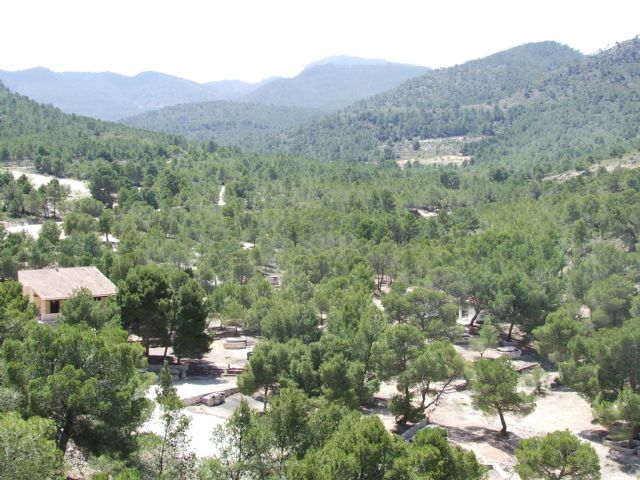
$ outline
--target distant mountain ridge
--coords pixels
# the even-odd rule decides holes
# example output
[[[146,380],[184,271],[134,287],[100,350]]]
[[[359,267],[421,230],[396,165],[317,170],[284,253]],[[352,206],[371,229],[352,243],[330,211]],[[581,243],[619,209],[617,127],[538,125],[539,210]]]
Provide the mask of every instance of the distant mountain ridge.
[[[478,160],[483,161],[499,156],[502,160],[510,163],[534,162],[540,165],[546,165],[549,172],[555,164],[565,169],[577,165],[584,169],[591,163],[606,159],[622,157],[624,153],[640,149],[640,36],[617,44],[613,47],[560,67],[500,102],[499,107],[503,113],[494,126],[494,134],[467,146],[466,152]]]
[[[67,114],[55,107],[38,103],[24,96],[14,93],[3,85],[0,80],[0,156],[4,162],[32,164],[40,172],[58,176],[71,175],[81,178],[89,178],[93,162],[128,162],[142,173],[154,167],[156,162],[162,163],[174,152],[186,143],[186,139],[173,135],[169,135],[134,129],[123,125],[81,116]]]
[[[278,145],[277,137],[280,132],[297,126],[361,99],[399,85],[408,78],[412,78],[429,70],[423,67],[393,64],[385,61],[342,56],[325,59],[308,66],[297,77],[272,79],[234,102],[212,102],[186,103],[140,114],[121,120],[128,125],[158,131],[181,134],[196,140],[211,140],[224,145],[237,145],[247,149],[260,150]]]
[[[426,67],[391,63],[379,60],[355,59],[351,57],[341,56],[322,60],[308,66],[296,77],[276,79],[239,98],[239,101],[282,106],[334,109],[342,108],[355,102],[391,89],[410,79],[431,71]]]
[[[363,58],[345,55],[338,55],[325,58],[308,64],[304,69],[305,70],[315,67],[329,64],[341,66],[370,65],[389,65],[391,62],[381,59],[373,59]]]
[[[341,110],[312,118],[304,123],[279,131],[267,122],[264,109],[259,115],[264,121],[259,135],[247,142],[227,128],[220,128],[219,107],[210,106],[206,108],[182,106],[179,113],[170,109],[138,116],[127,123],[139,127],[184,134],[193,138],[215,138],[217,142],[238,144],[242,147],[262,151],[283,152],[319,159],[374,160],[393,159],[395,150],[407,154],[407,143],[417,140],[459,137],[468,139],[463,142],[466,153],[478,157],[500,158],[507,155],[502,150],[494,151],[496,141],[524,107],[521,97],[525,91],[532,91],[545,76],[583,61],[585,56],[570,47],[554,42],[539,42],[519,46],[459,65],[428,72],[409,79],[395,87],[352,104]],[[330,64],[311,66],[294,79],[275,80],[241,99],[245,100],[259,95],[264,103],[269,96],[272,104],[285,100],[291,104],[296,88],[288,88],[289,97],[284,98],[282,84],[299,82],[311,84],[327,70],[361,70],[381,66],[359,65],[338,66]],[[524,140],[524,133],[513,130],[509,138],[516,139],[533,146],[533,139]],[[243,121],[251,123],[251,110],[241,109]],[[276,115],[278,128],[285,125],[281,111]],[[550,118],[548,129],[558,124]],[[209,135],[203,126],[208,124],[212,127]],[[522,131],[528,130],[526,125],[519,125]],[[303,120],[303,116],[295,114],[297,119]]]
[[[67,113],[73,113],[106,120],[116,120],[150,110],[181,103],[215,100],[229,100],[246,94],[254,87],[250,84],[235,80],[226,80],[204,84],[156,72],[144,72],[132,77],[109,72],[95,73],[71,72],[57,73],[41,67],[14,72],[0,71],[0,79],[8,88],[41,103],[52,104]]]
[[[310,64],[295,78],[274,77],[252,84],[238,80],[225,80],[201,83],[157,72],[143,72],[132,77],[108,72],[95,73],[71,72],[57,73],[42,67],[12,72],[0,70],[0,80],[9,88],[38,102],[54,105],[63,111],[105,120],[119,120],[149,111],[179,104],[234,100],[251,103],[311,108],[336,109],[398,85],[403,81],[426,71],[424,67],[392,64],[382,60],[360,59],[356,57],[336,56]]]

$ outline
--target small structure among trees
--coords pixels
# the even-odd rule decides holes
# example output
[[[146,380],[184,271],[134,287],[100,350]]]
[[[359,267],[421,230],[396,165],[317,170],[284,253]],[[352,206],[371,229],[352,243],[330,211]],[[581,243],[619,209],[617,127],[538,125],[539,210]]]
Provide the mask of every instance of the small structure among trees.
[[[34,270],[22,270],[18,272],[18,281],[22,286],[24,295],[29,297],[29,301],[37,306],[39,320],[43,322],[53,322],[59,317],[63,302],[70,298],[77,291],[84,289],[88,290],[95,299],[99,300],[114,296],[118,293],[116,286],[94,266],[87,267],[57,268],[50,268]]]

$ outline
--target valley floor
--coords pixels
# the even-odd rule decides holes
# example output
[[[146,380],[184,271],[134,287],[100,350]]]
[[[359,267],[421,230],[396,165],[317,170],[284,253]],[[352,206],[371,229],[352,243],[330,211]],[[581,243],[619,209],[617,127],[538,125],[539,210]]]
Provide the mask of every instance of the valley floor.
[[[519,478],[513,469],[516,463],[514,453],[520,439],[548,433],[557,430],[569,430],[594,447],[600,459],[602,471],[602,478],[616,480],[635,479],[640,472],[640,459],[635,456],[623,455],[603,445],[602,440],[606,430],[594,420],[589,404],[575,392],[565,389],[551,389],[551,384],[557,373],[547,372],[544,381],[545,389],[543,395],[536,398],[536,410],[526,417],[506,416],[509,434],[505,439],[498,436],[499,422],[497,416],[487,416],[473,408],[470,390],[449,389],[434,412],[430,416],[431,423],[446,429],[452,442],[475,453],[482,463],[491,466],[490,478],[508,480]],[[215,428],[222,425],[232,414],[242,399],[246,399],[255,410],[262,410],[262,402],[237,393],[226,398],[225,403],[219,406],[211,407],[200,405],[186,407],[185,411],[191,420],[189,432],[192,451],[199,457],[211,456],[218,451],[213,436]],[[174,382],[180,397],[186,399],[207,393],[229,390],[237,386],[235,375],[219,377],[192,377]],[[224,350],[222,340],[215,340],[206,360],[222,367],[242,368],[246,363],[246,354],[252,347],[240,350]],[[389,431],[397,431],[395,422],[387,407],[387,402],[396,391],[394,383],[384,383],[376,395],[374,404],[364,409],[364,413],[378,415]],[[159,433],[161,429],[159,413],[157,408],[142,430]],[[477,358],[479,354],[462,345],[455,346],[467,361]],[[536,360],[525,355],[516,365],[525,365]],[[485,353],[485,358],[498,357],[498,352],[490,350]],[[155,396],[155,386],[148,391],[151,399]]]

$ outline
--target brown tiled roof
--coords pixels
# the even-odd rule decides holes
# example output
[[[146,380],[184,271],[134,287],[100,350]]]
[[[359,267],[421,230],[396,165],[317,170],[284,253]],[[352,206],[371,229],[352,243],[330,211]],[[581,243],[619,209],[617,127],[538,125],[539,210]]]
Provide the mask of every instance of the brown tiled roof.
[[[94,297],[100,297],[113,295],[117,294],[117,287],[94,266],[88,267],[56,268],[50,268],[35,270],[22,270],[18,272],[18,281],[22,284],[31,288],[34,293],[44,300],[67,299],[77,290],[84,288],[89,289]]]

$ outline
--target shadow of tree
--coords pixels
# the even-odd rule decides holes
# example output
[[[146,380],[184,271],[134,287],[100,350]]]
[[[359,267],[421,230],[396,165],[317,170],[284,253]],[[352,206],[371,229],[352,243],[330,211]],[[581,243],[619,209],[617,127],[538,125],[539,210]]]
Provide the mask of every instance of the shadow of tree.
[[[360,412],[364,415],[379,415],[392,416],[388,406],[388,399],[378,397],[374,397],[372,400],[360,406]],[[410,422],[405,424],[394,424],[390,431],[392,433],[401,435],[415,425]]]
[[[391,415],[390,411],[388,407],[388,400],[383,398],[375,397],[372,400],[360,406],[360,412],[365,415],[374,415],[378,414],[385,415]]]
[[[582,438],[590,441],[598,443],[602,443],[602,439],[607,435],[607,430],[600,428],[593,429],[579,431],[577,435]]]
[[[606,458],[617,464],[620,471],[627,474],[636,475],[640,472],[640,458],[636,455],[609,448]],[[592,442],[602,444],[604,437],[608,434],[607,430],[600,428],[595,428],[593,429],[583,430],[577,433],[579,437]]]
[[[365,403],[360,407],[361,411],[372,413],[375,412],[388,412],[388,400],[385,398],[377,397],[373,397],[371,401]]]
[[[521,439],[517,434],[510,432],[503,436],[498,431],[477,426],[472,426],[464,428],[460,428],[448,426],[441,426],[448,432],[448,436],[453,442],[476,443],[487,443],[493,447],[509,454],[513,454]],[[433,425],[440,425],[434,423]]]
[[[610,448],[606,458],[618,464],[620,471],[628,474],[637,475],[640,471],[640,460],[637,455],[632,455],[621,452]]]

